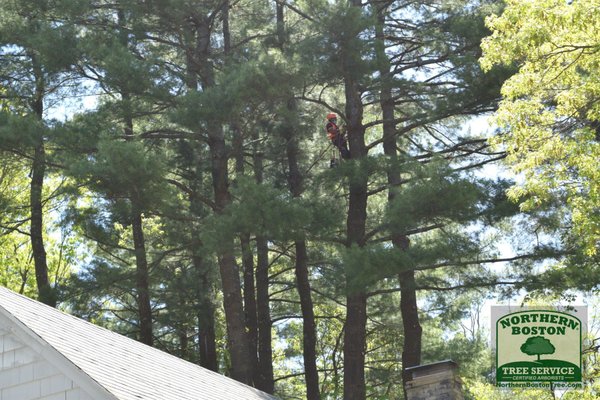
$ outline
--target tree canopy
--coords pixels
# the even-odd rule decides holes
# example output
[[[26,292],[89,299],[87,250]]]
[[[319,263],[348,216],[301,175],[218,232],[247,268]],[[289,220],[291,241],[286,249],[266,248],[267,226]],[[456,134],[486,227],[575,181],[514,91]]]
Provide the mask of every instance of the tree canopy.
[[[502,131],[493,141],[508,152],[508,161],[515,171],[523,175],[523,180],[510,191],[511,196],[520,201],[524,210],[535,210],[557,202],[565,202],[572,225],[566,235],[579,244],[587,256],[597,256],[600,244],[600,214],[597,209],[600,202],[600,170],[597,163],[600,158],[600,104],[598,100],[600,81],[598,76],[600,32],[599,1],[534,0],[528,1],[509,0],[501,15],[488,17],[487,24],[493,33],[482,42],[483,55],[482,66],[489,70],[495,64],[514,65],[519,71],[505,82],[502,90],[503,98],[496,116],[496,121]]]
[[[595,97],[597,35],[581,19],[590,6],[579,2],[504,2],[492,0],[365,1],[139,0],[46,1],[0,0],[0,283],[76,315],[283,398],[331,399],[404,398],[408,367],[449,358],[459,363],[471,397],[484,399],[490,393],[491,357],[480,318],[484,304],[497,296],[513,299],[523,288],[567,296],[572,288],[596,290],[598,223],[598,112]],[[328,113],[336,113],[350,154],[332,169],[330,159],[341,157],[324,130]],[[497,173],[505,159],[521,174],[515,178]],[[495,126],[482,121],[497,110]]]

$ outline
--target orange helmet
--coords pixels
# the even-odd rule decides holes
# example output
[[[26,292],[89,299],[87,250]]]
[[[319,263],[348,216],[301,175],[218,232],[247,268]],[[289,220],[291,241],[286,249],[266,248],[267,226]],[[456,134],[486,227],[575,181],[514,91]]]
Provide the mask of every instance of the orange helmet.
[[[330,113],[328,114],[327,114],[326,118],[327,120],[334,119],[334,118],[337,119],[337,115],[334,113]]]

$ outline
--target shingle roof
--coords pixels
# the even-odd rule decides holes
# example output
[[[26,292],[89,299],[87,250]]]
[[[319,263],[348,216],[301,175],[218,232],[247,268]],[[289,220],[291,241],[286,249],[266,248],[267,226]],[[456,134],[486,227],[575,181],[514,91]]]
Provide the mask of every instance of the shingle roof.
[[[106,399],[131,400],[199,400],[203,399],[218,400],[248,399],[253,400],[274,400],[272,396],[236,381],[123,336],[92,324],[0,287],[0,313],[15,323],[17,329],[57,351],[74,366],[107,391]]]

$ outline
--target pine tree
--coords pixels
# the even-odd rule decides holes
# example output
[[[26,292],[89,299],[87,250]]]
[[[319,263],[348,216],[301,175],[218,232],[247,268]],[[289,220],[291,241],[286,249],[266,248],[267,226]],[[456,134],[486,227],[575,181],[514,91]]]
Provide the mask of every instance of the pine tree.
[[[73,80],[72,71],[76,58],[75,34],[72,24],[62,18],[60,11],[52,9],[44,3],[32,4],[26,1],[4,1],[2,5],[2,22],[0,26],[2,65],[2,82],[6,90],[5,97],[11,99],[11,109],[15,112],[5,124],[2,141],[6,150],[22,155],[26,155],[31,161],[31,176],[29,194],[29,234],[34,262],[39,300],[51,306],[56,306],[56,294],[51,285],[48,273],[47,251],[44,242],[44,180],[48,173],[48,142],[52,129],[48,116],[48,107],[67,90],[67,84]]]
[[[45,132],[46,164],[69,180],[69,209],[61,212],[65,222],[94,255],[62,290],[77,314],[282,397],[402,398],[403,369],[450,356],[459,360],[484,357],[481,336],[459,332],[459,323],[490,288],[501,285],[554,282],[564,274],[532,276],[526,267],[514,261],[515,273],[499,276],[485,265],[498,260],[487,230],[518,211],[505,197],[506,181],[482,178],[480,169],[505,157],[503,152],[491,149],[484,134],[471,133],[461,127],[467,119],[496,109],[501,81],[511,72],[497,68],[484,75],[477,64],[480,38],[488,33],[482,21],[496,2],[448,1],[365,3],[356,2],[256,3],[121,0],[115,3],[45,2],[40,5],[62,23],[52,29],[68,29],[78,40],[72,54],[81,89],[92,87],[100,96],[97,108],[80,113],[63,124],[49,124],[30,111],[28,116],[18,115],[28,104],[15,104],[0,114],[2,145],[33,157],[35,146],[15,139],[15,132]],[[347,130],[351,158],[330,169],[325,160],[331,149],[323,131],[324,115],[334,111]],[[0,178],[0,210],[12,210],[13,222],[22,216],[14,211],[23,198],[10,198]],[[557,253],[540,248],[510,259],[528,264]],[[25,183],[27,160],[3,169]],[[32,277],[26,268],[15,285],[28,285]],[[482,373],[480,364],[464,373],[470,377]],[[4,215],[0,221],[16,232],[26,225],[6,224]],[[1,253],[16,243],[0,242]]]
[[[493,109],[499,84],[495,77],[487,78],[477,69],[475,47],[484,32],[482,15],[476,12],[461,14],[460,7],[450,3],[441,5],[445,12],[440,15],[434,7],[398,2],[387,8],[338,7],[328,26],[337,28],[327,32],[320,51],[330,62],[330,71],[323,72],[324,77],[333,70],[343,82],[345,120],[352,159],[362,159],[347,166],[349,192],[347,223],[345,268],[348,292],[345,337],[345,397],[365,398],[366,394],[365,370],[367,298],[366,285],[388,275],[393,269],[401,275],[402,311],[406,344],[403,367],[419,364],[421,336],[416,293],[420,285],[414,270],[420,265],[433,262],[445,252],[444,257],[459,258],[471,254],[477,247],[459,234],[459,225],[468,223],[467,215],[477,218],[473,207],[480,189],[467,176],[461,177],[459,172],[472,168],[461,158],[474,153],[468,148],[479,145],[489,155],[473,163],[473,168],[503,157],[486,150],[485,138],[456,138],[451,146],[434,133],[439,129],[449,131],[457,115],[473,115]],[[387,188],[390,211],[381,221],[367,211],[379,202],[377,194]],[[380,254],[382,264],[367,266],[377,258],[377,241],[388,241],[397,248],[395,255],[385,261],[387,250]],[[438,196],[443,193],[443,198],[466,196],[463,204],[428,204],[429,196]],[[387,157],[386,165],[369,153],[381,144]],[[377,129],[383,124],[383,135],[367,144],[366,133]],[[403,16],[412,19],[419,14],[419,24],[403,23]],[[412,224],[411,218],[422,213],[428,217]],[[372,55],[366,46],[372,39],[377,51]],[[478,90],[483,82],[496,84],[485,90]],[[409,247],[408,236],[414,236],[418,243]],[[374,110],[372,97],[378,100],[381,110]],[[403,70],[408,72],[410,79],[398,79]],[[382,178],[381,172],[385,172],[387,183],[377,187]],[[394,204],[412,204],[409,208],[400,210]],[[382,265],[388,265],[388,272],[380,276]],[[449,162],[435,160],[445,154]],[[330,102],[330,109],[335,110],[338,102]],[[478,30],[463,30],[469,24]],[[311,101],[323,103],[322,96]],[[451,215],[445,216],[453,207],[457,207]],[[418,187],[424,193],[411,192]],[[449,247],[443,242],[451,242],[455,248]],[[371,119],[364,124],[365,114]],[[462,83],[453,88],[457,79]],[[423,247],[421,240],[430,243]],[[383,119],[377,116],[383,111]]]
[[[85,24],[86,35],[78,46],[83,55],[78,67],[78,73],[89,82],[94,82],[108,97],[96,112],[80,115],[69,127],[68,132],[58,139],[65,150],[63,156],[69,166],[69,173],[78,179],[87,181],[87,187],[105,198],[104,209],[100,207],[88,215],[101,220],[103,212],[110,213],[112,220],[107,229],[118,230],[118,226],[132,229],[130,237],[135,264],[135,282],[133,293],[137,305],[138,339],[149,346],[154,343],[150,268],[152,263],[148,258],[148,248],[144,230],[144,219],[159,207],[167,194],[164,188],[165,168],[161,152],[145,146],[142,140],[148,135],[144,125],[159,113],[155,109],[164,88],[159,79],[162,72],[145,53],[139,44],[145,33],[136,32],[137,19],[140,15],[134,4],[122,2],[110,6],[98,8],[92,7],[75,10],[78,18],[82,12],[86,15]]]
[[[185,81],[189,104],[182,104],[195,110],[198,105],[197,100],[214,101],[213,106],[218,105],[219,99],[218,95],[219,89],[214,65],[215,61],[213,54],[216,50],[213,46],[214,22],[222,16],[222,3],[185,5],[174,1],[157,4],[153,10],[159,19],[164,34],[177,38],[181,45],[178,49],[184,56]],[[229,349],[232,360],[232,377],[242,382],[252,383],[252,376],[248,338],[245,331],[244,316],[239,270],[235,258],[233,236],[225,236],[217,248],[227,325]],[[230,157],[226,142],[224,127],[224,120],[214,109],[215,114],[202,113],[200,122],[195,116],[193,122],[189,121],[186,127],[202,138],[208,149],[210,160],[209,168],[213,193],[212,207],[215,214],[223,215],[231,201],[229,182],[228,164]]]

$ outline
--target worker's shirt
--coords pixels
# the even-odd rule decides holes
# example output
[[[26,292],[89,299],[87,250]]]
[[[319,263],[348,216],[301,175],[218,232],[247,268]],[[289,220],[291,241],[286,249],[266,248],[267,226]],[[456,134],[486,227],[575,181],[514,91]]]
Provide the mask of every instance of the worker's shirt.
[[[339,134],[339,130],[338,126],[334,123],[332,122],[328,122],[326,126],[326,129],[328,137],[332,141],[336,139],[336,138]]]

